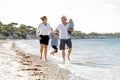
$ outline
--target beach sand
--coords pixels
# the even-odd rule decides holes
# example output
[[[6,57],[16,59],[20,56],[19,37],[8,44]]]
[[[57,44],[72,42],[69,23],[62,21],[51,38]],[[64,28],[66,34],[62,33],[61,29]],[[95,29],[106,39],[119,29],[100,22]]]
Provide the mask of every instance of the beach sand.
[[[48,61],[49,62],[45,61],[41,61],[39,58],[39,57],[33,55],[27,54],[25,53],[21,50],[15,45],[14,41],[10,40],[0,40],[0,80],[70,80],[70,78],[71,72],[69,70],[61,68],[59,66],[52,63]]]

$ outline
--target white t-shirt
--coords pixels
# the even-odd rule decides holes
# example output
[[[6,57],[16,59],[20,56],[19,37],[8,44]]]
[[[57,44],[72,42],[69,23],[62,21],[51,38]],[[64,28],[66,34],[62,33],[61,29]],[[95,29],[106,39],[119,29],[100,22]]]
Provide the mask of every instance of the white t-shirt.
[[[59,29],[60,35],[60,39],[69,39],[70,37],[68,33],[68,23],[67,25],[59,24],[57,28],[58,31]]]
[[[49,35],[51,30],[51,28],[49,24],[47,22],[47,25],[44,25],[42,22],[40,25],[39,23],[38,30],[38,35]]]

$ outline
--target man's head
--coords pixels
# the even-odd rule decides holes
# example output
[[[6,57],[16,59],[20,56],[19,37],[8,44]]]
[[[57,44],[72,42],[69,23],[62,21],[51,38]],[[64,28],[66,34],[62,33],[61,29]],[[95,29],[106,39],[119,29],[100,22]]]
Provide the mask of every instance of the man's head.
[[[67,20],[66,16],[62,16],[61,19],[62,23],[64,24],[68,23],[66,22]]]
[[[61,19],[67,20],[66,16],[62,16]]]

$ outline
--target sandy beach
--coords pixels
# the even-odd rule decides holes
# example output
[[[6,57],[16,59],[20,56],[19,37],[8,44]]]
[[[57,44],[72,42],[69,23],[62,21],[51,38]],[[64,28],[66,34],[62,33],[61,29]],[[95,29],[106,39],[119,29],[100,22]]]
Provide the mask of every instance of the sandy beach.
[[[16,46],[14,43],[14,41],[8,40],[1,40],[0,43],[0,80],[69,80],[70,78],[69,76],[71,75],[70,71],[62,68],[58,67],[58,65],[53,64],[50,62],[42,61],[37,57],[33,55],[27,54],[25,53],[17,47]]]
[[[84,58],[80,57],[79,60],[77,57],[73,57],[73,58],[70,63],[64,64],[61,63],[60,56],[61,56],[60,54],[56,54],[55,56],[48,55],[48,61],[41,61],[39,58],[39,51],[35,51],[39,48],[37,41],[33,40],[32,41],[26,40],[21,41],[17,40],[0,40],[0,80],[102,80],[120,80],[120,71],[119,62],[120,60],[119,55],[113,55],[111,54],[115,54],[114,51],[107,55],[110,55],[106,57],[104,59],[102,54],[100,57],[101,58],[96,59],[93,57],[86,55],[88,57]],[[115,43],[112,48],[118,50],[117,52],[119,53],[119,48],[118,46],[117,48]],[[100,60],[97,62],[101,62],[102,64],[96,62],[94,61],[96,60]],[[96,45],[93,45],[95,48],[92,49],[96,49]],[[78,54],[77,56],[83,56],[79,54]],[[76,52],[77,48],[73,51]],[[74,45],[78,45],[78,43],[74,44]],[[98,53],[97,53],[93,55],[96,55],[100,53]],[[84,44],[85,46],[88,45],[88,42],[86,45]],[[108,46],[108,47],[105,48],[109,48],[109,44]],[[107,62],[104,65],[103,63]],[[32,43],[29,45],[27,44]],[[111,43],[113,41],[112,39]],[[88,48],[90,47],[85,47]],[[50,52],[50,47],[49,50]],[[99,52],[101,53],[102,51]],[[119,42],[115,42],[117,43]],[[102,44],[101,46],[103,46]],[[110,47],[111,49],[111,45]],[[103,50],[105,50],[104,48]],[[108,49],[107,51],[109,51]],[[93,50],[92,52],[94,52]],[[107,41],[108,43],[108,40]],[[95,42],[96,44],[96,41]],[[115,61],[112,61],[113,60]]]

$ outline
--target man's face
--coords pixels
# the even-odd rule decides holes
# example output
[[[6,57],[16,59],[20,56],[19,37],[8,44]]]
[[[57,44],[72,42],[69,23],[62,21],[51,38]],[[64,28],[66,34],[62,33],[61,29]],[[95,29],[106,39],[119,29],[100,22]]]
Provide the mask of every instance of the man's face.
[[[63,22],[66,22],[66,19],[65,18],[61,18],[62,23]]]

